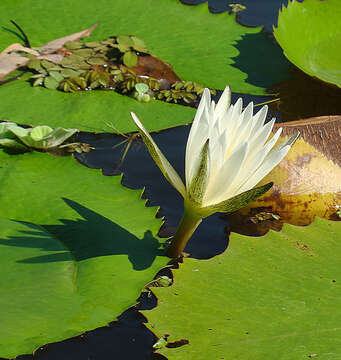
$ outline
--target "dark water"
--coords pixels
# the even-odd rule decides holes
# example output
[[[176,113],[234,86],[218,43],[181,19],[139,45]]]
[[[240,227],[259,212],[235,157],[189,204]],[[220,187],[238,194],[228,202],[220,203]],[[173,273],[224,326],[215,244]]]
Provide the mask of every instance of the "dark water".
[[[173,234],[182,214],[182,198],[163,177],[146,150],[141,140],[134,140],[131,145],[123,164],[120,163],[126,143],[118,147],[114,146],[122,141],[122,137],[110,134],[99,134],[81,133],[78,141],[87,142],[97,149],[87,154],[76,155],[78,161],[89,167],[102,169],[104,175],[116,175],[123,172],[123,185],[134,189],[145,187],[145,197],[149,199],[149,205],[161,207],[159,216],[166,216],[166,225],[161,231],[161,236],[169,236]],[[24,355],[16,358],[22,360],[72,360],[95,360],[114,359],[137,360],[162,359],[158,354],[153,356],[152,346],[156,341],[156,337],[143,325],[147,320],[135,309],[130,309],[121,315],[118,321],[114,321],[106,327],[90,331],[81,336],[45,346],[37,351],[34,355]],[[204,220],[185,250],[200,259],[212,257],[224,251],[228,245],[228,234],[225,233],[226,221],[218,213]],[[238,15],[238,21],[245,25],[252,26],[264,25],[266,31],[272,32],[272,25],[277,22],[278,10],[283,4],[287,4],[287,0],[241,0],[230,2],[246,5],[247,9]],[[153,137],[169,161],[182,176],[184,167],[184,152],[190,126],[184,126],[171,129],[154,134]],[[230,9],[226,0],[208,0],[209,6],[212,12],[226,11]],[[153,297],[141,296],[141,308],[150,309],[156,306],[157,300]],[[254,101],[256,104],[270,99],[267,97],[242,95],[244,102]],[[272,106],[269,113],[269,117],[275,116],[280,119],[283,106]],[[334,113],[341,112],[340,101],[335,101]],[[189,0],[181,0],[185,3],[201,3],[205,1]],[[233,103],[239,95],[234,93]],[[304,110],[300,111],[305,114]]]
[[[264,26],[265,29],[272,32],[272,27],[275,23],[277,26],[278,10],[282,7],[282,3],[283,4],[287,5],[288,0],[240,0],[236,1],[208,0],[208,4],[209,8],[212,13],[219,13],[225,11],[231,11],[231,7],[228,5],[237,3],[246,6],[246,9],[238,14],[239,21],[244,25],[251,26]],[[204,3],[207,1],[203,0],[181,0],[182,3],[192,5]]]

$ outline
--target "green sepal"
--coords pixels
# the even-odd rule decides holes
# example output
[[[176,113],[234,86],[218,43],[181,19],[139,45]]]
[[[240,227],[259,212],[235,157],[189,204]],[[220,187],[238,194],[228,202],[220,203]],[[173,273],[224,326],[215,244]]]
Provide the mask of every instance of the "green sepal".
[[[188,194],[190,200],[201,206],[204,195],[207,184],[208,176],[208,159],[209,139],[207,139],[200,153],[197,168],[189,186]]]
[[[189,205],[191,209],[188,211],[193,211],[197,213],[197,215],[203,218],[207,217],[217,212],[232,213],[246,206],[253,201],[264,194],[273,186],[273,181],[262,186],[255,188],[251,189],[233,197],[219,203],[209,206],[201,208],[191,204]]]
[[[165,177],[170,183],[171,185],[179,191],[184,198],[188,197],[187,196],[185,187],[181,179],[175,170],[166,158],[153,140],[151,136],[137,117],[135,113],[131,112],[131,115],[146,146],[151,156]]]

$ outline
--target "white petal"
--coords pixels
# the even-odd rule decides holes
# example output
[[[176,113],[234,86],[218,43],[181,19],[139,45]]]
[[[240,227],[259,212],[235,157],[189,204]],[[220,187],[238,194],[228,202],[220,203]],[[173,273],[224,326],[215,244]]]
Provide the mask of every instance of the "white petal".
[[[231,115],[234,126],[237,127],[237,124],[239,127],[239,125],[242,120],[240,116],[242,111],[243,103],[242,98],[239,98],[235,104],[233,110],[232,115]]]
[[[239,145],[237,149],[226,159],[222,167],[214,179],[210,177],[210,182],[207,188],[204,200],[205,206],[221,202],[221,201],[226,200],[226,193],[228,193],[230,185],[238,175],[242,167],[245,160],[246,155],[248,151],[248,143],[246,142]]]
[[[240,116],[240,118],[239,127],[235,129],[235,133],[231,134],[231,138],[229,146],[227,150],[227,154],[235,150],[233,149],[241,143],[239,142],[245,142],[245,141],[249,142],[250,135],[252,130],[252,123],[253,119],[252,115],[253,109],[253,104],[251,101],[245,109]]]
[[[250,102],[243,111],[242,113],[243,119],[243,123],[251,121],[253,118],[253,102]]]
[[[249,179],[256,170],[260,167],[264,160],[271,150],[276,143],[282,131],[282,128],[279,128],[272,138],[264,145],[262,149],[256,152],[252,151],[247,158],[244,164],[244,166],[238,178],[239,184],[237,183],[230,186],[234,188],[233,191],[239,187]],[[276,149],[278,150],[278,146]]]
[[[188,187],[190,175],[194,157],[198,157],[197,148],[201,149],[203,145],[207,139],[208,135],[208,110],[211,96],[209,90],[205,88],[193,122],[191,128],[187,142],[186,148],[185,163],[185,168],[186,186]],[[207,137],[200,142],[199,147],[192,144],[198,143],[198,137],[203,138],[204,132],[206,132]]]
[[[215,124],[216,124],[216,120],[214,115],[215,113],[215,103],[212,99],[208,112],[208,117],[209,121],[210,129],[214,128]]]
[[[231,130],[233,124],[231,120],[232,120],[232,117],[231,117],[234,107],[234,105],[230,105],[230,106],[227,111],[223,117],[219,119],[220,124],[220,128],[221,132],[225,131],[230,131],[230,128]]]
[[[257,132],[258,132],[260,128],[262,128],[266,119],[267,114],[268,110],[268,106],[266,105],[265,104],[253,117],[253,124],[252,126],[253,128],[251,136]]]
[[[191,146],[187,147],[186,148],[185,162],[186,180],[187,189],[192,179],[193,173],[199,159],[200,152],[203,146],[208,139],[209,129],[209,125],[203,121],[198,128],[196,132],[196,137],[192,141]]]
[[[269,136],[270,135],[275,122],[275,118],[274,118],[262,128],[261,128],[251,137],[250,138],[250,145],[254,152],[255,152],[259,151],[267,140]]]
[[[142,137],[148,149],[150,154],[168,181],[181,193],[184,198],[186,197],[186,192],[185,187],[181,179],[175,170],[167,160],[153,140],[148,132],[135,114],[131,111],[131,115],[134,121],[137,126]]]
[[[221,168],[226,159],[225,152],[226,147],[225,140],[225,134],[220,134],[217,138],[218,141],[216,141],[214,146],[210,147],[210,155],[211,163],[210,172],[210,176],[212,179]]]
[[[226,86],[226,87],[218,102],[216,106],[215,112],[215,116],[217,119],[221,119],[227,111],[230,105],[231,101],[231,90],[229,86]]]
[[[226,127],[226,145],[227,143],[226,156],[234,150],[235,141],[239,127],[240,127],[241,121],[242,102],[242,98],[239,98],[233,107],[231,112],[229,112],[229,120],[228,118],[229,124],[227,129]]]
[[[273,168],[277,166],[282,159],[286,156],[286,155],[292,146],[288,145],[282,148],[278,151],[276,148],[271,151],[266,158],[262,164],[244,184],[240,187],[236,193],[236,195],[240,193],[248,190],[252,188],[258,184]]]

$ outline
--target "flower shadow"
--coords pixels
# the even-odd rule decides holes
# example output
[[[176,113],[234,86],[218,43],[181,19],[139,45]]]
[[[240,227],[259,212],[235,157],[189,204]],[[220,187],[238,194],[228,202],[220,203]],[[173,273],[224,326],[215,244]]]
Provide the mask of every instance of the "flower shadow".
[[[130,262],[134,270],[139,271],[144,270],[150,267],[157,256],[163,256],[163,251],[159,242],[152,234],[150,230],[145,231],[143,239],[140,239],[109,219],[93,211],[74,201],[67,199],[63,199],[65,203],[77,212],[83,219],[72,220],[68,219],[60,219],[61,225],[40,225],[38,228],[36,225],[20,222],[28,227],[28,231],[22,231],[22,236],[8,237],[8,239],[0,239],[0,244],[12,246],[40,248],[43,251],[56,251],[55,253],[28,258],[18,261],[21,263],[41,263],[63,261],[70,260],[70,255],[77,262],[91,258],[102,256],[119,255],[127,255]],[[52,237],[59,240],[66,250],[61,252],[61,247],[55,242],[49,241]]]

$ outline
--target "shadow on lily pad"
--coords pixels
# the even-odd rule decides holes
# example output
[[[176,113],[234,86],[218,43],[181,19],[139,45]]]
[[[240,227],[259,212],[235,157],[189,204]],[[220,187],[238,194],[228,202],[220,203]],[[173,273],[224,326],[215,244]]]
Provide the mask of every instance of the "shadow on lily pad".
[[[263,31],[259,33],[244,35],[241,40],[238,40],[234,46],[239,52],[238,56],[231,59],[235,62],[231,65],[237,68],[247,74],[246,82],[255,86],[267,88],[290,77],[289,71],[292,66],[288,60],[284,56],[282,50],[271,34]]]
[[[57,253],[19,260],[22,263],[38,263],[62,261],[70,261],[70,254],[77,262],[91,258],[102,256],[117,255],[128,255],[128,258],[132,265],[134,270],[138,271],[148,269],[154,261],[156,256],[162,256],[163,252],[160,248],[161,244],[152,234],[150,230],[146,231],[143,239],[140,239],[115,223],[108,219],[74,201],[67,199],[63,199],[67,204],[76,211],[83,219],[72,220],[66,219],[61,219],[62,225],[41,225],[42,232],[38,231],[36,226],[22,222],[20,222],[33,230],[24,231],[22,236],[10,237],[8,240],[4,239],[0,239],[0,244],[22,247],[29,247],[40,248],[45,251],[55,251]],[[65,246],[66,250],[61,252],[60,246],[56,247],[51,241],[47,241],[50,234],[59,240]]]

